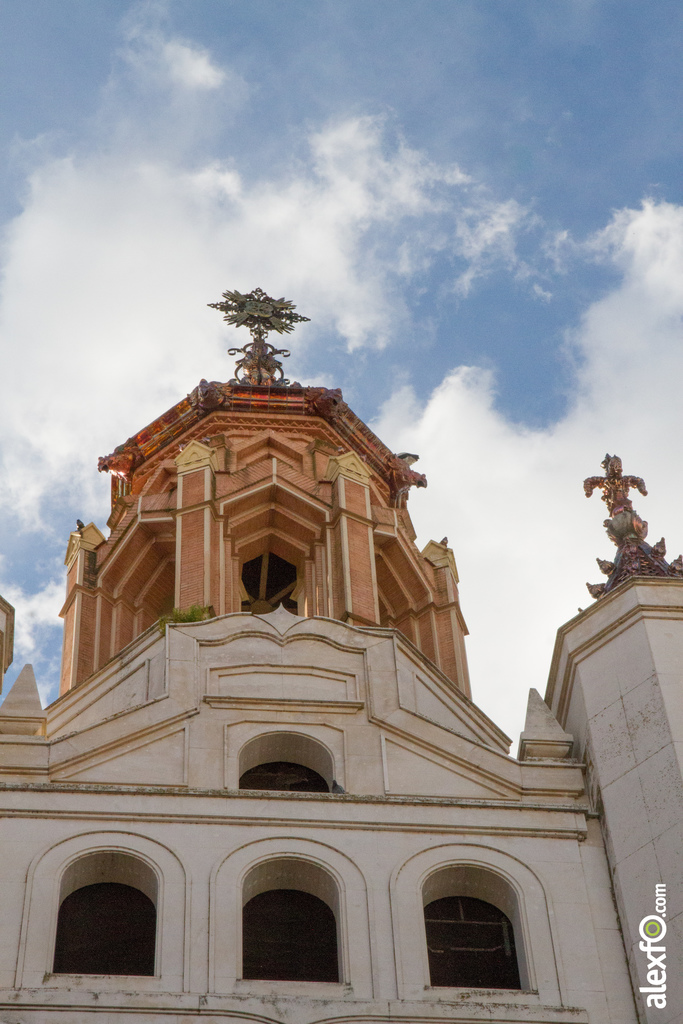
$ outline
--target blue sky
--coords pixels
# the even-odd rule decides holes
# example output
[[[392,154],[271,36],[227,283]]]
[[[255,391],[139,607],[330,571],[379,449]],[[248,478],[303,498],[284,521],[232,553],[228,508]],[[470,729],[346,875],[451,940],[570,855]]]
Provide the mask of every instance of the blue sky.
[[[2,286],[0,293],[3,399],[0,411],[0,591],[18,606],[17,655],[7,683],[32,659],[45,700],[55,696],[64,547],[76,517],[105,524],[109,481],[97,475],[95,461],[205,378],[226,380],[233,374],[227,346],[242,343],[206,305],[228,287],[284,293],[312,320],[293,335],[289,376],[343,388],[346,401],[396,449],[417,450],[431,486],[410,501],[420,543],[449,534],[460,569],[475,697],[504,729],[519,731],[529,685],[543,691],[555,628],[589,602],[583,583],[601,578],[592,560],[610,555],[598,502],[586,504],[579,485],[614,448],[651,488],[638,510],[679,549],[683,540],[675,510],[683,489],[671,467],[683,423],[679,405],[683,301],[682,88],[683,11],[678,3],[583,0],[173,0],[145,3],[99,0],[0,0]]]

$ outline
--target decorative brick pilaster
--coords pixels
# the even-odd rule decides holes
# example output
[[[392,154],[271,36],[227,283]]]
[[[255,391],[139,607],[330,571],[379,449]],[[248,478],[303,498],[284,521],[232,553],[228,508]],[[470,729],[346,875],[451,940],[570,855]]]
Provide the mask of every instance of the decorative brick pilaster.
[[[366,466],[354,452],[348,452],[330,459],[326,478],[332,483],[335,514],[331,527],[333,538],[333,551],[337,554],[330,569],[333,579],[334,617],[360,624],[379,624],[380,619],[375,562],[373,527],[369,488],[370,474]]]
[[[64,640],[60,686],[60,694],[76,686],[90,675],[95,669],[95,646],[97,642],[97,598],[95,592],[97,585],[96,550],[106,539],[93,522],[70,534],[65,560],[67,568],[67,599],[60,613],[64,620]]]
[[[212,604],[212,571],[213,549],[217,543],[214,501],[215,491],[215,474],[218,469],[218,461],[215,449],[192,439],[175,459],[178,475],[176,529],[176,568],[175,607],[186,609],[193,605],[207,606]]]
[[[0,692],[2,692],[2,683],[4,675],[13,659],[14,617],[14,608],[4,599],[0,595]]]
[[[445,543],[432,541],[423,548],[422,555],[434,568],[436,587],[436,600],[431,619],[432,626],[435,636],[435,659],[440,668],[452,679],[457,680],[460,689],[469,697],[471,692],[464,640],[467,630],[460,608],[458,589],[459,579],[453,550]]]

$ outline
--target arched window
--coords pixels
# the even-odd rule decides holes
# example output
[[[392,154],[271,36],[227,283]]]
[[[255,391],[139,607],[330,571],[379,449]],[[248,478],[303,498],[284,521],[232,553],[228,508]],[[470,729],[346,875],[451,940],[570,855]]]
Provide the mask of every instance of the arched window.
[[[242,945],[243,953],[243,978],[250,979],[338,982],[340,977],[338,942],[339,895],[333,879],[322,869],[306,861],[284,859],[260,864],[249,873],[244,884]]]
[[[54,966],[54,973],[137,975],[153,975],[155,962],[156,908],[146,895],[133,887],[117,883],[96,883],[76,890],[63,901],[59,911]]]
[[[428,879],[423,890],[424,916],[431,986],[520,989],[521,985],[514,923],[519,917],[515,896],[509,884],[496,873],[470,866],[455,866],[437,872]]]
[[[521,988],[512,926],[506,915],[490,903],[469,897],[444,897],[430,903],[424,908],[431,985],[491,988]]]
[[[306,892],[288,889],[277,889],[261,893],[250,900],[243,909],[243,977],[247,979],[261,979],[338,982],[336,924],[333,912],[321,899]]]
[[[62,880],[53,969],[55,973],[84,974],[155,975],[157,878],[143,861],[129,855],[111,851],[88,855],[73,863],[67,870]]]
[[[334,779],[334,766],[331,754],[322,744],[305,735],[293,733],[275,732],[255,737],[241,749],[239,761],[239,789],[248,789],[281,791],[336,792],[342,791]]]

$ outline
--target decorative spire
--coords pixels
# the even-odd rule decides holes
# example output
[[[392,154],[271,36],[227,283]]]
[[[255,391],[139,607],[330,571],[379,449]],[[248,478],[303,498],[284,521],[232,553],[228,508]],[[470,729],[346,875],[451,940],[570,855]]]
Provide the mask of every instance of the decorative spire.
[[[601,464],[605,472],[603,477],[589,477],[583,482],[584,492],[589,498],[597,487],[603,491],[602,499],[607,505],[610,517],[603,522],[608,535],[617,547],[617,554],[613,562],[596,558],[600,570],[609,578],[604,584],[586,584],[592,597],[599,598],[608,593],[626,579],[633,576],[683,578],[683,555],[668,564],[665,559],[666,549],[664,537],[653,547],[645,542],[649,526],[636,512],[628,495],[631,488],[637,489],[642,495],[648,495],[643,478],[622,474],[622,462],[618,456],[607,454]]]
[[[275,331],[280,334],[292,332],[296,323],[307,322],[311,319],[297,314],[293,303],[283,298],[273,299],[258,287],[246,295],[235,291],[224,291],[222,302],[207,304],[212,308],[218,309],[225,314],[224,321],[237,327],[244,325],[249,327],[253,340],[241,348],[230,348],[227,353],[231,355],[243,354],[236,364],[236,377],[230,384],[270,386],[287,386],[291,382],[284,378],[281,362],[274,357],[280,355],[287,358],[291,353],[285,349],[280,350],[265,341],[268,332]]]

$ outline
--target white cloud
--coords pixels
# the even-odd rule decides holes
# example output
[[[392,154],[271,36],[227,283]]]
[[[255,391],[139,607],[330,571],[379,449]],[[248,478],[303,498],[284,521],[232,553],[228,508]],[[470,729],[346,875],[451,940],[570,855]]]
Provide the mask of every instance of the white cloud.
[[[8,584],[3,587],[3,595],[14,606],[16,614],[15,637],[15,652],[19,657],[30,658],[36,649],[38,639],[36,634],[42,626],[61,627],[62,622],[57,613],[64,601],[64,584],[62,579],[50,581],[45,587],[33,594],[27,594],[21,588]]]
[[[514,200],[503,202],[494,202],[485,197],[480,197],[477,204],[463,210],[458,219],[456,227],[457,251],[468,263],[467,269],[457,279],[455,287],[457,293],[464,297],[470,292],[474,280],[488,272],[493,265],[502,265],[509,270],[520,269],[520,263],[516,250],[516,235],[529,213]]]
[[[40,694],[44,706],[56,697],[54,690],[54,678],[59,669],[58,662],[50,663],[51,659],[45,656],[44,651],[47,641],[54,639],[55,631],[61,629],[63,623],[58,613],[64,602],[64,582],[61,578],[51,580],[38,591],[32,594],[26,593],[22,588],[10,583],[3,583],[0,592],[15,608],[15,623],[13,675],[26,663],[33,663]],[[7,695],[8,689],[6,681],[3,697]]]
[[[162,53],[167,64],[169,76],[172,80],[181,84],[186,87],[209,90],[216,89],[222,85],[227,77],[225,71],[213,64],[208,53],[204,50],[176,40],[172,40],[163,44]]]
[[[460,244],[456,227],[461,210],[470,232],[462,256],[477,263],[493,259],[506,232],[505,259],[509,261],[512,214],[507,203],[498,219],[492,201],[480,202],[483,227],[478,232],[472,196],[460,201],[469,179],[452,166],[441,168],[404,144],[390,140],[380,119],[359,118],[338,122],[311,135],[311,163],[277,180],[245,181],[230,163],[215,161],[192,171],[168,161],[106,151],[47,161],[32,174],[23,212],[6,228],[0,320],[7,356],[3,364],[5,397],[0,412],[4,489],[0,502],[35,524],[44,495],[69,492],[82,502],[81,517],[102,516],[107,485],[92,476],[94,461],[183,395],[200,377],[225,378],[225,328],[216,313],[205,308],[229,285],[247,290],[257,284],[292,295],[314,323],[294,335],[294,347],[330,328],[342,334],[349,347],[386,344],[408,317],[401,295],[401,275],[406,273],[408,248],[414,264],[424,266],[444,243],[444,220],[451,220],[454,246]]]
[[[550,302],[553,296],[551,292],[547,290],[542,288],[539,284],[535,282],[532,286],[532,291],[537,297],[545,302]]]
[[[218,67],[206,49],[186,39],[168,38],[164,29],[166,17],[166,5],[162,3],[143,3],[133,7],[126,19],[126,45],[119,53],[126,64],[139,76],[162,86],[170,84],[189,90],[213,91],[235,76],[230,69]]]
[[[374,427],[395,449],[416,451],[422,456],[417,468],[428,475],[429,490],[412,494],[411,512],[422,542],[448,534],[458,562],[464,615],[472,632],[468,644],[475,699],[516,737],[522,726],[526,690],[531,686],[544,690],[556,628],[591,601],[584,584],[603,580],[594,558],[610,558],[614,549],[600,526],[605,512],[596,496],[588,504],[580,487],[584,477],[601,473],[600,462],[606,451],[622,455],[626,472],[644,476],[651,494],[635,502],[640,514],[650,522],[652,539],[667,533],[672,558],[683,548],[679,511],[683,498],[683,479],[675,467],[683,424],[680,383],[683,378],[683,207],[647,201],[640,210],[619,210],[605,230],[590,239],[586,249],[622,270],[621,284],[588,310],[570,340],[578,355],[577,395],[571,409],[560,422],[544,430],[521,430],[496,412],[493,376],[474,367],[454,370],[422,409],[405,390],[395,395]]]
[[[127,47],[120,52],[124,60],[140,79],[144,79],[161,87],[171,84],[188,90],[211,91],[220,88],[233,73],[214,64],[207,50],[177,39],[166,40],[162,34],[145,26],[138,26],[130,33]]]
[[[250,89],[243,77],[231,66],[218,63],[207,49],[189,40],[168,34],[166,3],[144,2],[133,6],[123,18],[124,44],[115,53],[111,72],[101,92],[99,108],[92,119],[90,129],[97,139],[100,152],[123,164],[136,159],[190,166],[197,163],[199,153],[206,153],[220,135],[233,126],[249,99]],[[88,140],[78,139],[79,152],[87,152]]]

